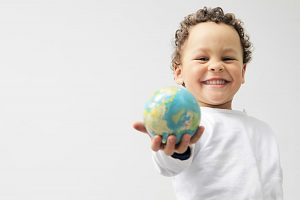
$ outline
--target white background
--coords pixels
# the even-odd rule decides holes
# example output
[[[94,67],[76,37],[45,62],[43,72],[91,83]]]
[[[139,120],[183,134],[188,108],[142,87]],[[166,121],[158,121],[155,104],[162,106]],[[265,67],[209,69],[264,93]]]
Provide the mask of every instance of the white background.
[[[0,200],[48,200],[137,199],[151,200],[156,199],[174,199],[170,179],[160,176],[153,168],[148,138],[132,129],[131,125],[134,120],[142,120],[143,106],[146,100],[155,89],[174,84],[170,67],[173,36],[184,16],[204,6],[222,6],[225,12],[232,12],[242,19],[254,45],[255,49],[252,62],[248,66],[245,83],[236,97],[234,109],[246,109],[247,113],[265,121],[274,128],[280,148],[282,165],[284,174],[284,189],[285,199],[300,199],[299,184],[300,175],[299,136],[300,68],[299,64],[300,4],[298,0],[264,1],[242,1],[230,0],[224,1],[140,0],[83,0],[79,1],[59,0],[0,0]]]

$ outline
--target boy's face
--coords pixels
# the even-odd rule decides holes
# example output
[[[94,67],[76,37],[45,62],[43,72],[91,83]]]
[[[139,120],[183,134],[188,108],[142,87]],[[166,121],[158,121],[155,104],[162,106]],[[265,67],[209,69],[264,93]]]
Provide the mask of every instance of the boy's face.
[[[174,74],[176,82],[180,84],[184,82],[185,86],[197,99],[201,106],[231,109],[232,99],[244,81],[244,77],[246,66],[243,62],[243,58],[242,49],[238,33],[231,27],[222,23],[218,24],[213,22],[205,22],[196,25],[190,29],[189,36],[186,42],[184,43],[181,54],[181,64],[175,69]]]

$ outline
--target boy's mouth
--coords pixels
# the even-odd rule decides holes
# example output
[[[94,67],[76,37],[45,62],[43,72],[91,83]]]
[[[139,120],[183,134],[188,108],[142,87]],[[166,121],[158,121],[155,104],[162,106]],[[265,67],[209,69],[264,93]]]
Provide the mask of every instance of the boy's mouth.
[[[206,85],[224,85],[230,82],[224,79],[209,79],[202,82],[202,83]]]

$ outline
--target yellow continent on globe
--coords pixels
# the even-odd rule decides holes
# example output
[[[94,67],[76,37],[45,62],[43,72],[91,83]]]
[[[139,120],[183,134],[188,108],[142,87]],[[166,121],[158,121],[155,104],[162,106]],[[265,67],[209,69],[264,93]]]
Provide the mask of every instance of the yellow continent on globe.
[[[161,105],[160,103],[159,106],[155,105],[154,107],[154,104],[151,110],[150,108],[150,111],[145,110],[144,113],[145,116],[149,116],[147,118],[148,123],[151,124],[152,130],[154,132],[159,135],[161,135],[164,133],[170,133],[171,131],[168,127],[167,123],[163,118],[166,111],[167,104],[172,102],[174,98],[177,91],[176,88],[171,88],[166,89],[163,89],[163,92],[167,94],[171,98],[164,98],[161,95],[157,94],[156,98],[161,101]]]
[[[170,131],[167,125],[167,122],[163,119],[163,115],[164,115],[166,109],[164,103],[157,107],[154,107],[150,112],[146,111],[144,112],[147,112],[146,115],[149,116],[148,119],[147,118],[149,124],[151,124],[152,129],[154,130],[151,130],[155,132],[159,135],[161,135],[165,132],[169,132]]]

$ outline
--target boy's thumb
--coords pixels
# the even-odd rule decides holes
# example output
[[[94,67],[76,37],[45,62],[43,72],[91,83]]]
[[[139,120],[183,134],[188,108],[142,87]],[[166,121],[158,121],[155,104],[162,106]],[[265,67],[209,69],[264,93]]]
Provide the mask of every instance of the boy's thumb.
[[[141,122],[134,122],[133,124],[133,128],[137,130],[138,131],[148,134],[148,133],[143,123]]]

